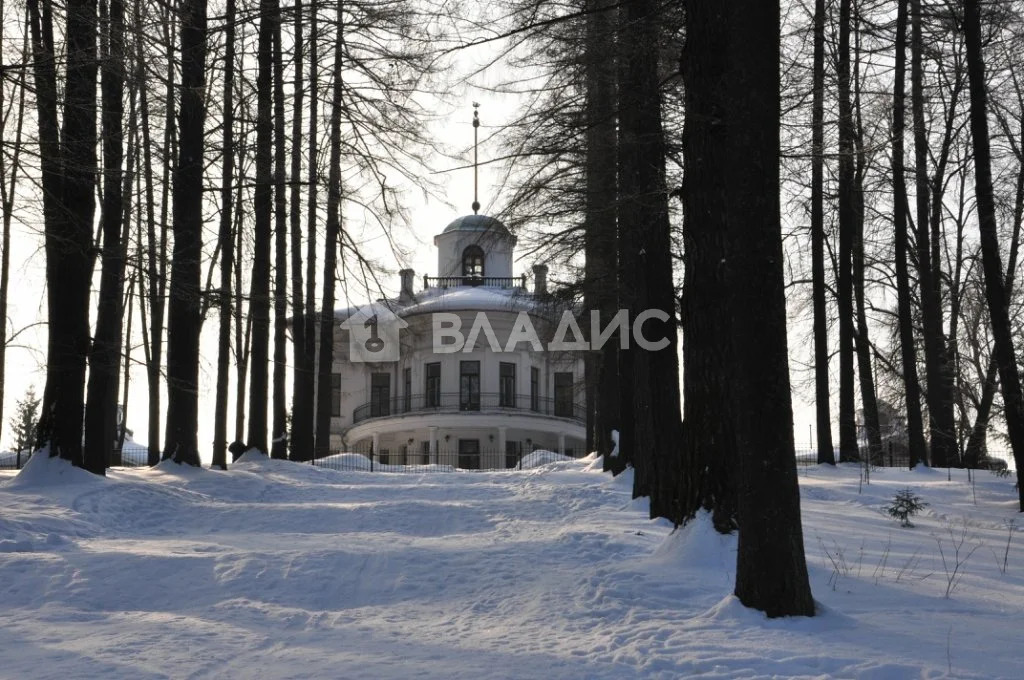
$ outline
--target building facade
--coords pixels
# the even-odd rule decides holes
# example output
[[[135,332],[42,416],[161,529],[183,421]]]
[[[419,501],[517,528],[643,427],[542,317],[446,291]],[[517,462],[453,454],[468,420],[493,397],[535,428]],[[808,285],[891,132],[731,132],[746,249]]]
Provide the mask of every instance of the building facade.
[[[438,258],[437,277],[424,276],[420,290],[413,270],[402,270],[400,297],[338,312],[335,340],[332,449],[374,454],[380,462],[391,464],[446,464],[464,468],[499,468],[515,466],[521,456],[542,448],[570,455],[582,455],[585,444],[585,412],[583,404],[583,357],[579,351],[550,351],[549,343],[563,313],[546,290],[546,266],[535,265],[532,277],[513,275],[514,236],[497,219],[473,214],[453,221],[434,240]]]

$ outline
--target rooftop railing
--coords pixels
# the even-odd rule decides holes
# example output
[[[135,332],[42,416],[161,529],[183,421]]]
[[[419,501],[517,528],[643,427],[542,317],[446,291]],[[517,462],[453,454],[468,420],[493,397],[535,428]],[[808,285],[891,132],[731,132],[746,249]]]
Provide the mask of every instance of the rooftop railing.
[[[469,276],[447,276],[431,277],[424,275],[423,280],[424,288],[436,287],[441,288],[450,288],[464,286],[478,287],[480,286],[507,289],[519,287],[526,290],[526,275],[522,274],[518,277]]]

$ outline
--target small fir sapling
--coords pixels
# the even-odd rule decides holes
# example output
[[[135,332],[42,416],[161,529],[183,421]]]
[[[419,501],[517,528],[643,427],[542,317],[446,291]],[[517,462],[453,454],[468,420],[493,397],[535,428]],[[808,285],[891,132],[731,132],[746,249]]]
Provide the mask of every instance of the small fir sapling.
[[[886,508],[887,514],[891,517],[900,521],[902,527],[911,527],[914,525],[910,521],[910,517],[917,515],[922,510],[929,505],[925,502],[923,502],[909,487],[897,492],[893,500]]]

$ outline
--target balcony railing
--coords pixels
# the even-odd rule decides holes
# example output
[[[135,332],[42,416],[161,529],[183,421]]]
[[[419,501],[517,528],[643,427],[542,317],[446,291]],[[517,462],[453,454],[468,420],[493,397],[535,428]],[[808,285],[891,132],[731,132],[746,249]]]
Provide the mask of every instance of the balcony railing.
[[[356,408],[353,413],[353,424],[374,418],[387,417],[417,413],[448,413],[499,412],[503,411],[559,417],[585,422],[585,407],[566,399],[541,398],[531,395],[496,393],[454,393],[415,394],[372,401]]]
[[[449,276],[431,277],[424,275],[423,280],[424,288],[436,287],[441,288],[449,288],[463,286],[476,287],[480,286],[506,289],[519,287],[526,290],[526,274],[516,277],[470,276]]]

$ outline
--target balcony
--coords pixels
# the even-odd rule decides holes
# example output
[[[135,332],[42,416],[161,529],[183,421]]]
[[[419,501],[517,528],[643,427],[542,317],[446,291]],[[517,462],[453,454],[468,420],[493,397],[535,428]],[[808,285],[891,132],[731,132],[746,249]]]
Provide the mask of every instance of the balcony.
[[[443,413],[506,412],[527,415],[531,414],[570,419],[581,423],[585,423],[585,406],[568,400],[535,397],[530,395],[513,395],[505,393],[475,393],[468,395],[457,393],[437,393],[428,395],[417,394],[372,401],[356,408],[353,413],[353,425],[371,419],[414,414]]]
[[[482,286],[506,289],[517,288],[526,289],[526,275],[522,274],[518,277],[461,276],[449,276],[431,277],[424,275],[423,280],[424,288],[450,288],[464,286],[477,287]]]

